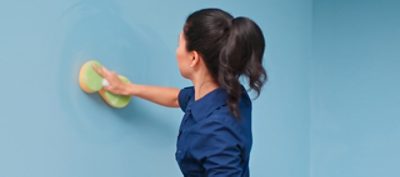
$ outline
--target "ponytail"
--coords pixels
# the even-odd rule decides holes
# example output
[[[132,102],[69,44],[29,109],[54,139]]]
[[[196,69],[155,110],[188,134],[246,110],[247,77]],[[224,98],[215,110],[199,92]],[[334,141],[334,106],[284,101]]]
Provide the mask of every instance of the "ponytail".
[[[228,94],[228,98],[227,103],[230,110],[236,118],[240,118],[240,113],[238,105],[242,94],[242,90],[239,78],[243,76],[247,78],[250,89],[256,91],[258,97],[260,94],[262,86],[267,80],[267,75],[262,63],[265,46],[264,37],[261,30],[257,24],[249,18],[243,17],[234,18],[228,13],[219,9],[205,9],[192,13],[187,20],[184,29],[184,34],[187,41],[187,49],[190,51],[195,50],[202,54],[203,58],[208,69],[215,80]]]
[[[233,114],[237,117],[240,115],[238,107],[238,103],[242,93],[239,77],[243,75],[248,79],[250,88],[256,91],[258,97],[261,91],[261,87],[265,82],[267,78],[266,72],[262,65],[262,60],[265,44],[263,35],[259,27],[251,20],[245,17],[239,17],[232,20],[226,43],[221,49],[219,58],[220,64],[218,82],[227,92],[229,96],[228,99],[228,105]]]

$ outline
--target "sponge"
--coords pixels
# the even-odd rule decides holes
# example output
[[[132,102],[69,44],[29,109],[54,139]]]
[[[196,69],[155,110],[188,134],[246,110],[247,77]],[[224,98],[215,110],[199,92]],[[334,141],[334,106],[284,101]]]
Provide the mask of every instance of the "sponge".
[[[98,91],[102,89],[103,85],[102,87],[103,78],[98,74],[96,72],[92,67],[94,64],[100,67],[102,66],[98,61],[92,60],[91,60],[82,65],[79,75],[79,81],[81,89],[87,93],[93,93]]]
[[[129,96],[117,95],[105,90],[106,89],[103,89],[99,90],[99,93],[105,102],[109,105],[116,108],[122,108],[128,105],[130,101],[131,97]],[[129,81],[126,77],[119,75],[119,77],[122,82],[129,83]]]
[[[117,108],[122,108],[128,105],[131,99],[131,97],[129,96],[113,94],[102,87],[108,85],[108,81],[103,78],[93,69],[93,65],[98,65],[96,66],[102,67],[101,63],[95,60],[91,60],[83,64],[80,70],[79,77],[79,83],[82,90],[87,93],[92,93],[99,92],[100,95],[107,104],[112,107]],[[118,76],[122,82],[129,83],[130,81],[125,77],[120,75]]]

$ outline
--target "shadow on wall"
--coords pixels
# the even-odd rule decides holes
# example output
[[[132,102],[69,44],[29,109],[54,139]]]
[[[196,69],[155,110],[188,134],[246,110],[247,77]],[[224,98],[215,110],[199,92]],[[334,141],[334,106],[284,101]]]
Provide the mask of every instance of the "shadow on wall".
[[[143,103],[134,98],[127,108],[120,110],[112,109],[105,104],[97,93],[88,95],[81,91],[78,85],[78,77],[80,66],[86,61],[90,59],[97,59],[106,66],[114,70],[136,82],[144,82],[149,79],[149,75],[152,70],[147,68],[152,65],[150,58],[156,58],[155,54],[151,51],[152,47],[149,38],[153,38],[157,35],[150,32],[152,30],[145,30],[138,25],[130,26],[127,22],[123,20],[116,5],[111,2],[107,1],[92,2],[88,1],[82,1],[66,9],[60,18],[60,22],[64,24],[59,27],[63,34],[58,34],[63,36],[61,54],[59,63],[58,78],[59,94],[62,106],[64,112],[78,129],[79,133],[90,141],[106,142],[117,141],[121,138],[127,135],[131,136],[135,135],[137,140],[141,140],[153,144],[163,144],[168,143],[168,137],[174,137],[176,133],[175,128],[164,124],[154,118],[160,114],[153,111],[149,111]],[[151,140],[147,138],[149,135],[157,140]],[[143,133],[148,136],[142,137]],[[162,50],[158,52],[166,52]],[[137,58],[141,60],[135,60]]]

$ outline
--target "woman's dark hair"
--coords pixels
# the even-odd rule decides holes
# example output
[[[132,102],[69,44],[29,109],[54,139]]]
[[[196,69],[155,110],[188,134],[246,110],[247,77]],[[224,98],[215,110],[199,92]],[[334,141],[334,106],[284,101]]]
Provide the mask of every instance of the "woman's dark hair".
[[[244,76],[248,79],[250,88],[256,91],[258,97],[261,91],[263,85],[267,79],[267,75],[265,70],[262,65],[262,61],[265,47],[265,43],[263,33],[257,24],[249,18],[243,17],[239,17],[235,18],[225,11],[218,9],[202,9],[189,15],[184,26],[183,33],[186,40],[186,47],[188,51],[196,51],[202,56],[207,68],[216,82],[228,93],[228,105],[232,113],[236,118],[240,117],[238,105],[242,92],[241,84],[239,80],[240,76]]]

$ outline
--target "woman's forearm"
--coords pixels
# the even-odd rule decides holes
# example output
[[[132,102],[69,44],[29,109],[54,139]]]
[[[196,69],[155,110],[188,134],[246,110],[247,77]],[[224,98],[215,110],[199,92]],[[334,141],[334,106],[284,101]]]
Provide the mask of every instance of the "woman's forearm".
[[[147,100],[157,104],[169,107],[179,107],[178,99],[178,95],[180,90],[177,88],[166,87],[154,86],[145,85],[133,84],[129,84],[129,89],[130,95],[139,97]]]

